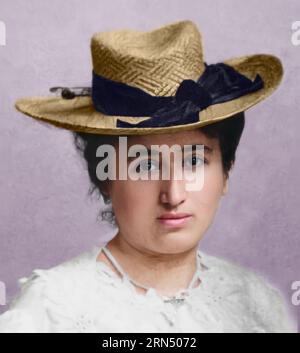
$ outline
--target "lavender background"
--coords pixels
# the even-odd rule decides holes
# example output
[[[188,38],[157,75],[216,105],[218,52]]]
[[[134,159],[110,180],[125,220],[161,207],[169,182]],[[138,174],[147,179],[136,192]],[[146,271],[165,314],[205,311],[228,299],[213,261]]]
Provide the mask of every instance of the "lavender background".
[[[225,0],[162,0],[84,1],[80,0],[43,2],[36,0],[0,0],[0,20],[6,24],[7,35],[6,46],[0,46],[0,156],[1,160],[0,187],[0,278],[6,285],[8,298],[18,293],[17,279],[29,275],[33,269],[51,267],[92,247],[107,242],[116,232],[104,223],[97,223],[96,217],[101,204],[87,196],[89,181],[83,164],[73,146],[71,135],[68,131],[45,125],[15,111],[14,103],[17,98],[35,95],[47,95],[49,87],[59,85],[90,85],[91,76],[90,37],[96,32],[121,28],[149,30],[170,22],[185,19],[193,20],[203,33],[206,62],[213,63],[232,57],[256,53],[273,53],[282,59],[285,70],[283,82],[279,90],[265,101],[246,113],[246,125],[237,154],[237,161],[230,178],[229,193],[222,201],[215,220],[201,244],[202,250],[235,261],[260,273],[283,292],[289,304],[292,281],[300,280],[299,195],[300,165],[299,156],[299,135],[300,121],[298,113],[300,73],[300,46],[293,46],[291,40],[291,23],[300,19],[300,2],[296,0],[255,0],[249,1]],[[290,304],[291,313],[296,317],[296,308]],[[0,312],[6,310],[7,306],[0,306]]]

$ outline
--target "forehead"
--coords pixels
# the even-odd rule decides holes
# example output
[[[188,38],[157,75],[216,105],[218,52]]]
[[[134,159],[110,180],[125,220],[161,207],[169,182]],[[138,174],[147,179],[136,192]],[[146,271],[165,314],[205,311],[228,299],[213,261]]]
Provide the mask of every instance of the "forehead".
[[[181,146],[188,145],[192,145],[197,144],[204,145],[213,150],[217,149],[218,145],[218,140],[214,138],[210,138],[205,135],[200,129],[193,129],[195,130],[190,130],[173,133],[163,134],[141,135],[128,136],[128,146],[135,144],[140,144],[149,147],[152,145],[167,145],[171,146],[176,144]]]

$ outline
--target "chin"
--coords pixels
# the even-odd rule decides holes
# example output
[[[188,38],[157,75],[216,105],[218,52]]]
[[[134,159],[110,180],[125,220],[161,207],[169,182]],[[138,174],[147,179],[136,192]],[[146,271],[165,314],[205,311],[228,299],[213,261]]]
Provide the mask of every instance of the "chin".
[[[157,244],[158,251],[168,253],[181,253],[189,250],[193,248],[198,246],[199,240],[199,236],[193,236],[189,235],[186,233],[177,234],[173,233],[174,234],[168,233],[170,234],[166,234],[164,240],[160,239],[159,244]]]

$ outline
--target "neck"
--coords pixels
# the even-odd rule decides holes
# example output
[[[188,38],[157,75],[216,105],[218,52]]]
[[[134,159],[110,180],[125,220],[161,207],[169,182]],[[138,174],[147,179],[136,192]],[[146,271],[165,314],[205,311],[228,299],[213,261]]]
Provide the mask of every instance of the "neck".
[[[161,253],[142,248],[138,248],[127,242],[118,231],[116,236],[106,245],[129,278],[138,283],[146,287],[154,288],[160,295],[167,296],[175,295],[178,291],[186,289],[189,285],[197,268],[197,246],[181,253]],[[136,289],[139,291],[144,291],[139,288]]]

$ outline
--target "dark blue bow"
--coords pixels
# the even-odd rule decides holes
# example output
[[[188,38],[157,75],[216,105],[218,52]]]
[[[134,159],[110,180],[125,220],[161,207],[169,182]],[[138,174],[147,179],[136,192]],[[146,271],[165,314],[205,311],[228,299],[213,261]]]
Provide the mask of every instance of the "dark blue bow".
[[[119,116],[144,117],[150,117],[152,118],[133,124],[117,119],[117,127],[131,128],[132,127],[163,127],[193,123],[199,121],[199,112],[211,105],[228,101],[258,90],[263,87],[263,81],[258,74],[253,82],[238,72],[232,67],[223,63],[209,65],[205,64],[205,70],[196,82],[189,79],[182,81],[176,92],[175,96],[160,97],[151,95],[138,88],[119,82],[114,81],[98,75],[93,72],[92,97],[95,109],[105,114]]]

